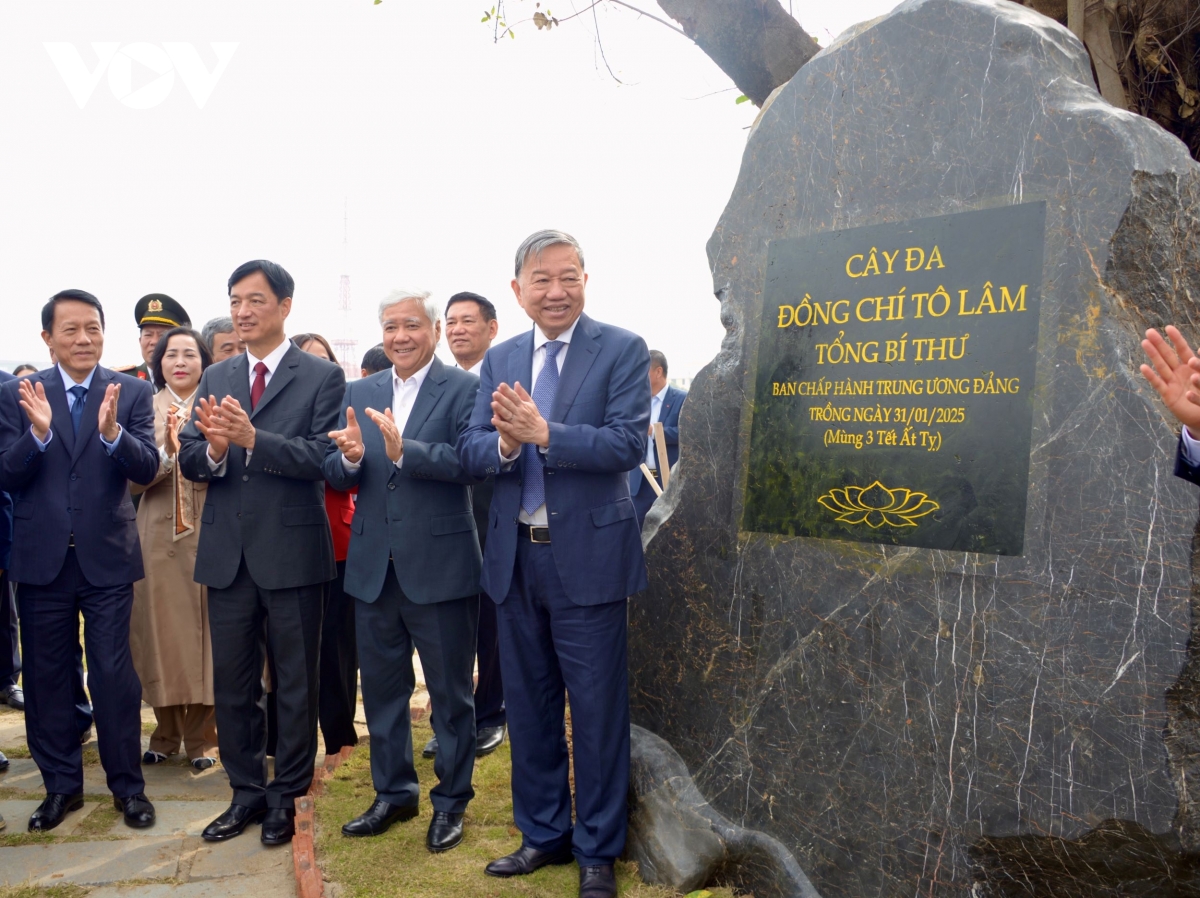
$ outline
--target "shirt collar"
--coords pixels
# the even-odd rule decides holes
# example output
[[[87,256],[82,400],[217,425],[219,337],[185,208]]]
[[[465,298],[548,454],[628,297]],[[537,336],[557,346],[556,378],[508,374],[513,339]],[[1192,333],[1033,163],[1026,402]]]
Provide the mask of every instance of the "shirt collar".
[[[544,335],[539,326],[535,324],[534,331],[534,352],[545,345],[550,339]],[[570,344],[574,332],[579,322],[579,317],[575,322],[565,331],[554,339],[562,343]]]
[[[291,347],[291,341],[285,337],[278,347],[270,352],[265,358],[259,359],[254,356],[252,352],[247,348],[246,352],[250,370],[252,374],[255,366],[260,361],[266,365],[269,373],[273,374],[279,365],[283,357]]]
[[[670,385],[666,384],[661,391],[653,396],[653,399],[659,400],[661,402],[665,400],[665,396],[668,390]]]
[[[68,390],[72,387],[77,385],[73,378],[68,374],[59,362],[55,367],[57,367],[64,385],[64,389]],[[95,374],[95,366],[82,382],[77,384],[85,389],[89,389]]]
[[[406,380],[402,380],[396,371],[394,365],[392,368],[392,379],[394,392],[404,388],[412,386],[419,390],[430,370],[436,356],[433,356],[428,363],[412,375]]]

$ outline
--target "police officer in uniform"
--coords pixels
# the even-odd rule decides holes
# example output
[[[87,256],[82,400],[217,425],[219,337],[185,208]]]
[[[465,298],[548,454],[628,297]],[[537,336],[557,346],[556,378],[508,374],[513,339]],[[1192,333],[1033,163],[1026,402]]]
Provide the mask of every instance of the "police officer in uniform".
[[[149,382],[153,390],[153,382],[149,375],[149,364],[157,344],[162,335],[172,328],[181,326],[191,327],[190,319],[183,306],[167,294],[153,293],[142,297],[135,306],[135,319],[140,331],[139,340],[143,361],[140,365],[119,367],[114,370]]]

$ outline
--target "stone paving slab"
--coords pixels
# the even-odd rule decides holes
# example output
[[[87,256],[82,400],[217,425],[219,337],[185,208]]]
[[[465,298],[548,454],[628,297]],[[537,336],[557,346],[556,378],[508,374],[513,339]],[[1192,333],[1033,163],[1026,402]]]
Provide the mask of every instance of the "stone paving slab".
[[[260,840],[260,826],[252,825],[241,835],[225,842],[201,844],[194,857],[190,871],[190,880],[218,879],[222,877],[245,876],[272,873],[286,873],[288,880],[294,884],[294,876],[291,846],[264,846]]]
[[[146,783],[146,792],[152,803],[156,796],[192,796],[199,801],[224,801],[227,806],[232,796],[227,773],[221,765],[202,772],[196,772],[191,767],[180,764],[167,763],[156,765],[143,765],[142,770]],[[0,789],[13,789],[21,792],[44,795],[43,777],[32,759],[11,759],[9,770],[0,775]],[[84,766],[84,790],[86,794],[108,795],[107,779],[103,770],[100,766]]]
[[[117,820],[105,835],[119,837],[154,838],[166,836],[199,836],[204,827],[228,808],[230,801],[181,801],[173,800],[155,801],[151,798],[155,806],[156,820],[153,826],[143,829],[134,829],[126,826],[122,820]]]
[[[294,877],[282,877],[276,874],[261,874],[175,884],[148,884],[101,887],[90,892],[87,898],[223,898],[228,895],[234,898],[295,898]]]
[[[68,882],[84,885],[100,885],[132,879],[170,879],[177,875],[184,844],[183,838],[166,838],[139,840],[75,842],[0,848],[0,884],[17,884],[30,881],[38,885],[51,885]]]
[[[23,799],[21,800],[0,800],[0,814],[7,823],[7,827],[3,832],[7,835],[27,832],[28,818],[41,803],[41,799]],[[80,810],[68,813],[63,822],[51,832],[56,836],[71,836],[81,823],[97,808],[102,805],[97,802],[86,802]]]

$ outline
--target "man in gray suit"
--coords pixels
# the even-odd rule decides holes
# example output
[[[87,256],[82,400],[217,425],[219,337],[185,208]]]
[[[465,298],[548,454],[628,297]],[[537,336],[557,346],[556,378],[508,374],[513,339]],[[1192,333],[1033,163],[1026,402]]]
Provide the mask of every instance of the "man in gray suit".
[[[475,652],[481,558],[469,484],[475,482],[462,470],[454,446],[468,425],[480,379],[472,373],[444,365],[433,353],[441,335],[439,310],[427,293],[395,291],[380,304],[383,344],[393,367],[350,385],[324,466],[327,481],[339,491],[359,486],[346,567],[344,591],[356,597],[356,626],[364,705],[371,738],[371,769],[376,798],[368,810],[342,827],[348,836],[375,835],[418,814],[419,786],[414,766],[409,704],[414,685],[412,648],[418,649],[432,702],[433,727],[439,741],[434,770],[440,782],[430,792],[433,813],[426,840],[430,852],[451,850],[461,842],[463,813],[474,794],[471,783],[476,747],[472,673]]]
[[[258,260],[241,265],[228,280],[232,318],[247,351],[207,368],[198,387],[199,402],[181,436],[179,464],[186,479],[208,483],[194,577],[207,586],[219,747],[233,790],[232,806],[203,831],[203,839],[216,842],[239,835],[250,822],[262,820],[261,840],[266,844],[288,843],[294,833],[294,799],[309,790],[317,748],[318,662],[324,584],[337,574],[325,508],[322,464],[346,385],[341,367],[296,349],[284,334],[294,283],[288,272],[273,262]],[[267,783],[265,703],[261,680],[265,651],[264,636],[271,644],[279,707],[275,778]]]

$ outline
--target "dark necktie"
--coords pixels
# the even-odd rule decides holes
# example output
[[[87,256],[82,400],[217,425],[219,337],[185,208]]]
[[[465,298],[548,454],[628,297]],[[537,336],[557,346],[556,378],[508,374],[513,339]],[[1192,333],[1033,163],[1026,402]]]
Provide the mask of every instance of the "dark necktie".
[[[251,409],[254,410],[265,391],[266,387],[266,375],[269,370],[265,364],[260,361],[254,367],[256,376],[251,389]]]
[[[523,482],[521,506],[530,515],[545,502],[544,466],[536,445],[527,443],[522,446]],[[561,341],[550,341],[544,344],[546,359],[531,395],[543,419],[549,420],[559,381],[559,372],[556,356],[565,343]]]
[[[68,390],[75,398],[70,411],[73,428],[73,434],[77,435],[81,425],[85,401],[88,389],[81,385],[74,385]]]

